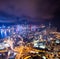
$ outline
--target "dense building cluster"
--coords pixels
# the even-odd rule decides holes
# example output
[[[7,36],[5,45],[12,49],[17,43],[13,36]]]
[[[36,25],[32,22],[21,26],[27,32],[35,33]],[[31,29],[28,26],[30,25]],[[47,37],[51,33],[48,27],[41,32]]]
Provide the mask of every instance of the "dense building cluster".
[[[0,42],[0,53],[1,53],[0,57],[3,58],[7,58],[8,59],[12,58],[15,59],[13,58],[17,59],[21,59],[19,58],[24,59],[30,59],[28,58],[32,59],[30,58],[35,59],[33,58],[40,59],[53,59],[58,58],[59,59],[60,57],[60,45],[59,47],[60,43],[60,33],[56,31],[56,28],[51,28],[50,26],[46,26],[42,24],[40,25],[19,25],[7,26],[9,27],[2,26],[0,29],[0,39],[1,37]]]

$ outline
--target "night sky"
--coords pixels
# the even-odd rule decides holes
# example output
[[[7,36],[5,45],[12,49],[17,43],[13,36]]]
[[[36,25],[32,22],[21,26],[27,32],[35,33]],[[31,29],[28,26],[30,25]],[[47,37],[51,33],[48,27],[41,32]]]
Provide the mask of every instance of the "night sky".
[[[7,23],[18,22],[25,19],[30,22],[39,23],[45,22],[49,22],[50,21],[54,26],[58,27],[58,31],[60,27],[60,0],[0,0],[0,23],[4,23],[3,22]]]

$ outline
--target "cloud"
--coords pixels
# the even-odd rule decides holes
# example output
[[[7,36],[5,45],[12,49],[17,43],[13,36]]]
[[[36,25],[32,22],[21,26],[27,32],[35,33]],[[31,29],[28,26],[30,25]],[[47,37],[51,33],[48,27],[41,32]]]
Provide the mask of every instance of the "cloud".
[[[58,11],[57,9],[59,9],[60,6],[59,3],[60,3],[60,0],[3,0],[4,1],[0,0],[0,10],[1,10],[11,15],[14,15],[18,17],[20,17],[24,15],[24,16],[28,16],[31,17],[33,19],[33,21],[36,21],[36,19],[38,19],[37,21],[40,21],[41,20],[42,21],[43,19],[50,19],[53,18],[56,15],[56,12]],[[34,18],[34,19],[33,18]],[[35,19],[35,20],[34,19]],[[40,20],[39,19],[40,19]],[[42,19],[42,20],[41,19]]]

